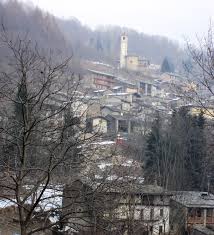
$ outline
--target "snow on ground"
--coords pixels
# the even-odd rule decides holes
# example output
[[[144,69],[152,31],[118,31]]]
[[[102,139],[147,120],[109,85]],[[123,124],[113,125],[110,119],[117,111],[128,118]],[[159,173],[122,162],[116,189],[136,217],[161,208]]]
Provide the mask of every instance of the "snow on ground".
[[[36,210],[39,211],[39,210],[46,211],[56,208],[61,208],[62,206],[62,198],[63,192],[62,187],[56,186],[52,187],[54,188],[46,188],[40,200],[40,202]],[[12,199],[7,199],[1,198],[0,201],[0,208],[4,208],[17,205],[17,203],[16,199],[10,198]],[[36,201],[40,195],[42,191],[42,185],[37,191],[29,196],[26,201],[25,204],[28,204],[33,205]],[[26,186],[27,189],[29,189],[32,187],[30,186]]]

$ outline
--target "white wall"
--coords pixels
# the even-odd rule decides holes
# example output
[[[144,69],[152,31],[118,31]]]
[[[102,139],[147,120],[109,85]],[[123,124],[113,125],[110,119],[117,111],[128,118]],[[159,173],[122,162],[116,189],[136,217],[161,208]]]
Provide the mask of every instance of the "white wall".
[[[165,233],[168,233],[169,231],[169,206],[149,206],[137,205],[134,210],[135,210],[134,215],[134,219],[137,220],[141,220],[141,210],[143,210],[143,212],[144,216],[142,220],[145,225],[145,228],[147,225],[149,229],[151,225],[152,227],[153,225],[153,234],[159,234],[159,227],[162,226],[162,230],[164,234],[164,226],[165,228]],[[118,210],[118,214],[120,219],[125,219],[128,217],[129,213],[128,208],[124,205],[120,207],[120,210]],[[150,215],[151,209],[154,209],[154,215],[153,220],[150,219]],[[160,216],[160,209],[163,209],[163,216]]]

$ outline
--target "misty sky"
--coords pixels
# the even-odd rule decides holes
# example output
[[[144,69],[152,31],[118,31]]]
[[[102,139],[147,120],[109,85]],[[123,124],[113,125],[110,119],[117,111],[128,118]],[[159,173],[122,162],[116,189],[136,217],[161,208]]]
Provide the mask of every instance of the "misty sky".
[[[163,35],[181,41],[185,38],[193,40],[197,34],[201,36],[207,31],[211,18],[214,22],[214,0],[22,0],[26,2],[32,2],[43,9],[52,13],[57,16],[64,17],[64,18],[75,17],[79,19],[84,24],[86,24],[94,28],[98,25],[117,25],[130,27],[145,33]]]

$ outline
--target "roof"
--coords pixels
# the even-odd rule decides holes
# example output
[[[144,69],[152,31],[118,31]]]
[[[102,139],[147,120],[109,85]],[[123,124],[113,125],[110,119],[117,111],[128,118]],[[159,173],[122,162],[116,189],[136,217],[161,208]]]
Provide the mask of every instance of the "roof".
[[[112,88],[113,90],[122,88],[122,86],[116,86]]]
[[[131,97],[132,94],[125,92],[120,92],[116,93],[106,94],[109,96],[119,96],[130,95]]]
[[[110,185],[109,187],[105,186],[107,187],[107,191],[105,192],[114,193],[122,193],[126,192],[137,195],[162,195],[171,196],[171,193],[167,191],[165,191],[162,187],[155,185],[145,185],[141,183],[137,183],[136,179],[135,178],[134,183],[136,180],[136,183],[131,184],[131,185],[126,182],[119,182],[117,179],[111,187],[111,183],[112,184],[110,181]]]
[[[130,117],[129,116],[117,115],[112,114],[108,114],[106,117],[107,120],[111,119],[114,118],[112,119],[123,120],[130,120]]]
[[[121,109],[117,108],[118,107],[105,105],[101,107],[101,110],[106,109],[104,108],[111,110],[112,112],[116,112],[121,113]]]
[[[88,186],[94,189],[98,190],[102,189],[102,192],[109,193],[117,193],[121,194],[128,193],[136,195],[161,195],[172,196],[172,192],[166,191],[163,187],[155,185],[146,185],[142,183],[142,179],[144,182],[144,178],[140,177],[120,176],[110,174],[106,179],[105,177],[105,182],[103,185],[103,180],[101,183],[99,180],[99,175],[97,175],[97,180],[83,179],[79,180],[79,181]],[[100,179],[103,179],[102,176]],[[99,186],[102,185],[102,187]]]
[[[103,90],[98,90],[92,91],[95,93],[103,92],[107,90],[105,90],[101,89]]]
[[[110,77],[115,78],[116,76],[112,74],[107,73],[100,71],[88,69],[88,71],[96,74],[100,74],[101,75]]]
[[[110,141],[106,140],[107,141],[95,142],[91,143],[91,145],[112,145],[116,143],[114,141]]]
[[[107,114],[109,115],[105,116],[107,120],[115,119],[119,120],[130,121],[140,121],[141,123],[142,119],[141,118],[134,116],[125,114],[121,115],[111,114]]]
[[[194,207],[199,208],[197,207],[204,208],[214,208],[214,195],[206,192],[190,191],[177,191],[179,192],[174,192],[173,200],[185,206],[186,207]]]
[[[204,234],[209,235],[214,235],[214,231],[213,230],[202,225],[200,225],[196,224],[198,225],[193,225],[193,229],[198,231]]]
[[[100,116],[95,116],[88,118],[88,120],[101,119],[103,119],[107,121],[107,118],[103,116],[102,116],[98,115]]]
[[[124,78],[120,77],[116,77],[116,80],[121,83],[128,85],[135,86],[136,88],[136,84],[131,82]]]
[[[112,65],[101,62],[97,61],[92,61],[92,64],[98,65],[102,65],[107,67],[114,68]]]
[[[153,81],[146,79],[142,80],[139,81],[141,85],[142,83],[145,84],[152,85],[153,86],[157,86]]]
[[[131,54],[126,55],[126,58],[131,57],[135,57],[139,58],[140,57],[136,54],[133,53]]]

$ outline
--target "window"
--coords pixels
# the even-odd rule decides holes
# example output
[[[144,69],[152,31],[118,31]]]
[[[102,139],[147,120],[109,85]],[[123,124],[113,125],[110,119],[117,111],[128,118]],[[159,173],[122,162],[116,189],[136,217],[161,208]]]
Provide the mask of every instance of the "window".
[[[194,217],[195,213],[195,210],[193,208],[189,208],[188,210],[188,214],[190,217]]]
[[[159,226],[159,234],[162,234],[163,230],[163,226]]]
[[[148,84],[147,89],[147,94],[150,94],[150,96],[152,92],[152,88],[151,84]]]
[[[155,200],[154,195],[151,195],[148,197],[150,205],[153,205],[154,203],[154,198]]]
[[[201,209],[197,209],[196,211],[196,215],[197,217],[201,217],[202,216],[202,212]]]
[[[121,132],[128,132],[128,122],[124,120],[118,120],[118,131]]]
[[[207,217],[212,217],[213,211],[213,209],[207,209]]]
[[[140,219],[143,220],[144,220],[144,209],[141,209],[140,212]]]
[[[145,91],[145,83],[141,82],[140,83],[140,88]]]
[[[150,211],[150,220],[153,220],[154,218],[154,211],[153,207]]]
[[[160,216],[163,217],[163,209],[160,209]]]
[[[143,195],[142,198],[142,204],[145,205],[151,206],[154,205],[154,196],[152,195]]]

